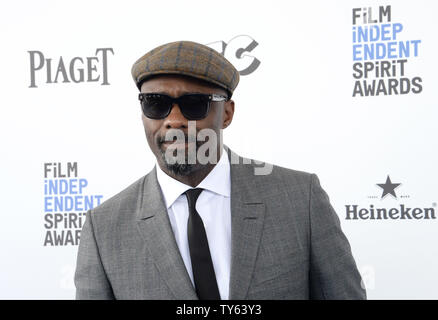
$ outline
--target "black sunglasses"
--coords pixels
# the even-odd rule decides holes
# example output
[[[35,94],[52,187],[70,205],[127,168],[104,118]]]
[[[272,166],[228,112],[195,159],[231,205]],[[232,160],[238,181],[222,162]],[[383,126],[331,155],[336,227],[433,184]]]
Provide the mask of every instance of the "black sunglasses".
[[[178,104],[179,108],[186,119],[191,120],[200,120],[206,117],[208,114],[211,102],[224,101],[228,101],[228,98],[222,95],[214,94],[188,93],[176,98],[171,97],[165,94],[155,93],[140,93],[139,98],[143,113],[147,117],[153,119],[164,119],[169,115],[174,104]]]

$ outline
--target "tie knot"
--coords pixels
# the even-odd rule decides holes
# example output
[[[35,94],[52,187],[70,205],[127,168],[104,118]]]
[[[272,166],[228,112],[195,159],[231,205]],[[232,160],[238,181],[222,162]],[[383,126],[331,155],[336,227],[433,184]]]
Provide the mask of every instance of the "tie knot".
[[[185,192],[187,197],[196,202],[200,194],[203,190],[202,188],[193,188],[195,189],[190,189]]]
[[[185,192],[190,207],[194,207],[199,196],[203,190],[202,188],[193,188],[195,189],[190,189]]]

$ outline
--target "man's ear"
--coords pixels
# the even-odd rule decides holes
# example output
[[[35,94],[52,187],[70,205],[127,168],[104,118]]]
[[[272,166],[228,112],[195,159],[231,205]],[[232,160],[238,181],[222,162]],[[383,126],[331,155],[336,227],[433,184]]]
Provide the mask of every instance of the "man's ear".
[[[222,129],[224,129],[230,125],[232,121],[234,113],[234,105],[235,107],[234,101],[231,99],[224,103],[224,115]]]

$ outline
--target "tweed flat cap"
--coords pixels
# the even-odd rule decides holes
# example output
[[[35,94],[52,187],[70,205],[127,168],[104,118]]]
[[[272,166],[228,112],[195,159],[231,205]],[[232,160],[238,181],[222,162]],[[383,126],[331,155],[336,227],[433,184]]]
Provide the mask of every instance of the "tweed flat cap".
[[[233,65],[221,54],[209,47],[195,42],[187,41],[179,41],[162,45],[150,51],[137,60],[132,67],[131,72],[133,78],[139,90],[143,82],[149,78],[157,75],[166,74],[177,74],[189,76],[209,82],[224,88],[231,96],[239,81],[239,73]]]

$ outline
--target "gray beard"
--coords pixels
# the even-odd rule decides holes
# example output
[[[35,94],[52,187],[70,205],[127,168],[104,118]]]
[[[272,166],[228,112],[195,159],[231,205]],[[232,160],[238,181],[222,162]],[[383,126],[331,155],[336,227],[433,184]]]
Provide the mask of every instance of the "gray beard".
[[[172,173],[177,176],[189,176],[194,172],[200,169],[200,165],[198,164],[189,163],[187,151],[185,154],[185,160],[181,163],[182,158],[179,163],[177,160],[174,164],[167,161],[170,159],[166,159],[166,152],[162,148],[163,139],[158,138],[157,141],[161,155],[162,160],[168,170]],[[196,155],[199,148],[206,142],[196,141]],[[185,141],[189,141],[187,135]],[[207,157],[209,153],[207,149]]]
[[[161,149],[161,147],[160,146],[161,156],[162,160],[165,165],[167,169],[175,175],[180,176],[187,176],[194,172],[196,167],[195,164],[189,164],[188,161],[188,156],[189,155],[185,154],[185,158],[183,163],[179,163],[177,160],[175,163],[169,163],[167,158],[166,160],[166,152]]]
[[[184,164],[178,163],[171,164],[166,161],[165,153],[161,153],[163,161],[166,166],[167,169],[175,175],[180,176],[187,176],[191,174],[194,170],[194,165],[185,163]]]

